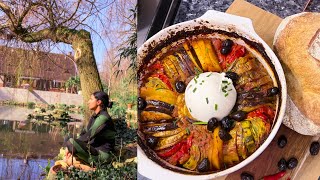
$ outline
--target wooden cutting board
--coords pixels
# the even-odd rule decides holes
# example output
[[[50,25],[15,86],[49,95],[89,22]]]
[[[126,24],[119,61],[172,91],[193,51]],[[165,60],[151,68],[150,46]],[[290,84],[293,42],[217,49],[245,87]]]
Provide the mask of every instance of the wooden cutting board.
[[[285,180],[289,178],[294,179],[318,179],[320,176],[320,155],[316,156],[310,156],[309,149],[311,142],[315,140],[319,140],[319,137],[305,136],[301,135],[290,129],[282,125],[279,130],[275,138],[261,155],[245,167],[225,177],[220,178],[222,179],[233,180],[240,179],[240,174],[243,172],[248,172],[253,175],[254,175],[255,179],[260,179],[267,175],[273,174],[278,172],[277,165],[278,161],[282,158],[288,159],[295,156],[299,162],[298,167],[292,170],[287,170],[287,175],[281,179]],[[281,18],[271,13],[265,11],[243,0],[235,0],[226,12],[232,14],[250,18],[252,20],[254,28],[258,35],[271,47],[276,29],[282,20]],[[277,146],[277,140],[280,135],[285,135],[289,143],[282,149]]]

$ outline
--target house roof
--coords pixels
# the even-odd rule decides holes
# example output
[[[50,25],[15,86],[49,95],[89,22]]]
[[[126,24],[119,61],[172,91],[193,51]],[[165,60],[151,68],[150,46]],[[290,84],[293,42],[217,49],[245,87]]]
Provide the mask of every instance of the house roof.
[[[66,81],[70,77],[75,75],[75,65],[71,59],[71,57],[63,54],[58,54],[27,50],[2,46],[0,46],[0,75],[4,75],[4,74],[17,76],[22,77],[40,78],[41,79],[49,80]]]

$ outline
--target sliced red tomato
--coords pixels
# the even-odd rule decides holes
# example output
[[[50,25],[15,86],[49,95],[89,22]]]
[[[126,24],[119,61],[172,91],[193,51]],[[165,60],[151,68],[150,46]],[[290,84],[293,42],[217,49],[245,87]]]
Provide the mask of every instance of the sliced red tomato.
[[[167,86],[169,89],[173,91],[173,89],[171,85],[170,80],[165,74],[157,73],[155,74],[153,74],[152,77],[156,77],[163,81]]]
[[[220,49],[221,51],[222,45],[222,41],[219,39],[213,39],[212,42],[214,46],[216,52],[218,56],[219,62],[221,67],[224,69],[228,68],[236,59],[245,55],[245,51],[246,52],[244,47],[240,45],[236,44],[233,45],[230,53],[226,55],[221,54]]]
[[[274,117],[275,116],[274,111],[271,107],[267,106],[263,106],[259,108],[249,113],[248,112],[247,118],[258,117],[262,119],[266,122],[269,122],[270,119],[271,121]]]

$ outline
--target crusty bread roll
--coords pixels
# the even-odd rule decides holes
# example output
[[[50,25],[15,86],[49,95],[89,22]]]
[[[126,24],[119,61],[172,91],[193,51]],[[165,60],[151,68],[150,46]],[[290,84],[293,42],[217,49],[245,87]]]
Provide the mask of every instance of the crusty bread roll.
[[[287,117],[284,121],[285,124],[302,134],[311,135],[320,134],[320,13],[301,13],[286,18],[282,21],[277,30],[274,40],[274,50],[280,60],[284,70],[287,82],[288,93],[290,97],[288,102]]]

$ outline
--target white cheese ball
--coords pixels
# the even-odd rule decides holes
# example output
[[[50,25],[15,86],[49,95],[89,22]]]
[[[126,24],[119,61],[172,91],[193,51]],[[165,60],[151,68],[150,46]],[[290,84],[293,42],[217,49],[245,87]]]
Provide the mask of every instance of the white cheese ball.
[[[199,121],[208,122],[213,116],[219,120],[228,115],[233,108],[236,102],[237,94],[231,79],[225,77],[225,73],[210,72],[206,72],[195,76],[189,83],[186,88],[185,95],[185,102],[188,109],[191,115]]]

